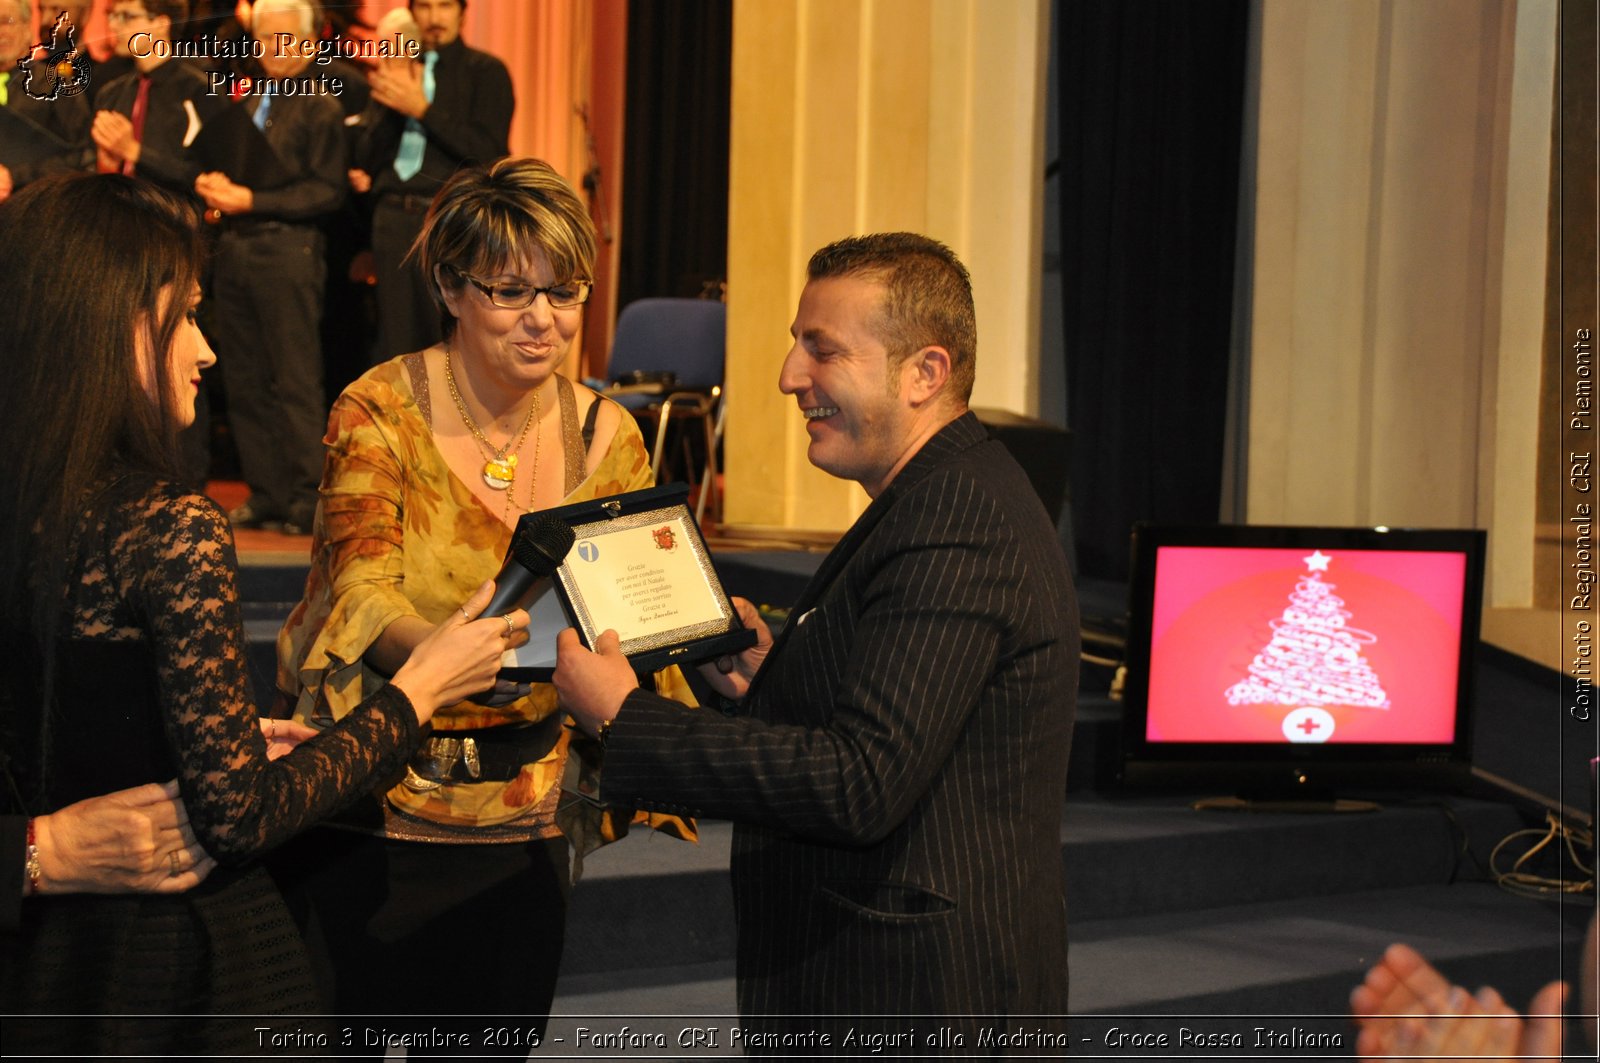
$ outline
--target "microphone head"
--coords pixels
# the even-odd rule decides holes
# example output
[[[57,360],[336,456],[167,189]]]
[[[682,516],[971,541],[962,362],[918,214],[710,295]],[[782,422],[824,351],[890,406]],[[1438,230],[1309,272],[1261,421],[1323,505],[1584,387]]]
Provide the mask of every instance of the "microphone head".
[[[511,554],[519,564],[542,578],[551,574],[561,563],[574,544],[576,534],[568,523],[546,513],[520,523],[511,545]]]

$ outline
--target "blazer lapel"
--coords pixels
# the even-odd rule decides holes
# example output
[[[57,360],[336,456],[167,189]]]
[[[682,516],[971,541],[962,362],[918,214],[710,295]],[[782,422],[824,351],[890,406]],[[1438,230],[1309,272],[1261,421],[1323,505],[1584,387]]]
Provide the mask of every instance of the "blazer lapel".
[[[815,607],[852,559],[863,542],[894,505],[897,498],[949,457],[986,439],[987,431],[970,410],[945,426],[920,449],[892,481],[887,489],[873,501],[830,552],[793,607],[788,621],[769,652],[769,661],[782,651],[790,635]],[[770,669],[763,667],[753,680],[745,698],[756,695]]]
[[[767,666],[783,649],[792,634],[815,607],[855,553],[871,528],[877,524],[886,507],[879,505],[889,498],[893,487],[892,483],[890,490],[875,500],[827,555],[791,610],[789,618],[775,640],[764,665],[754,678],[745,696],[747,700],[755,695],[763,685],[763,678],[772,671]]]

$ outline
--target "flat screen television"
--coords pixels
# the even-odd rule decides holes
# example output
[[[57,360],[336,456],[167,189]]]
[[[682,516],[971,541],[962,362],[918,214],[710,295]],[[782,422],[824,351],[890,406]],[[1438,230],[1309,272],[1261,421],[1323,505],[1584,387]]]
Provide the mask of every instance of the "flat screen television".
[[[1223,791],[1246,798],[1323,800],[1370,791],[1456,788],[1471,768],[1473,658],[1479,631],[1486,536],[1480,530],[1140,524],[1134,528],[1120,779],[1130,785],[1163,785]]]

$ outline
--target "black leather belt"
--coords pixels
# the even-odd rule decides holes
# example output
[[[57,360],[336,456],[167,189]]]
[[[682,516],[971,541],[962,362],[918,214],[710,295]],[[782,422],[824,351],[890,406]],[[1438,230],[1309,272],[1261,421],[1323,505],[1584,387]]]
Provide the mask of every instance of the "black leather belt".
[[[509,781],[518,777],[524,766],[547,755],[559,740],[562,724],[559,712],[533,724],[465,730],[436,731],[425,741],[411,759],[405,781],[407,786],[421,793],[447,783]]]
[[[432,201],[432,195],[427,196],[405,193],[391,193],[381,194],[378,199],[378,204],[400,210],[407,213],[421,214],[426,212]]]
[[[315,227],[306,224],[286,222],[278,220],[241,215],[231,217],[225,216],[220,223],[221,232],[244,236],[250,236],[282,232]]]

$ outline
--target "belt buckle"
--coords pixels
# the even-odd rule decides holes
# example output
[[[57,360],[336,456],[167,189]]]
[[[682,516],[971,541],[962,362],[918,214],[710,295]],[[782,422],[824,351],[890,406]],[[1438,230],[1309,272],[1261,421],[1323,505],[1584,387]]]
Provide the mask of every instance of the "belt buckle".
[[[458,738],[435,736],[424,743],[408,764],[404,785],[415,792],[423,793],[438,789],[449,778],[456,763],[461,757],[463,741]],[[475,744],[469,738],[466,742],[472,744],[471,764],[475,766],[479,760]]]

